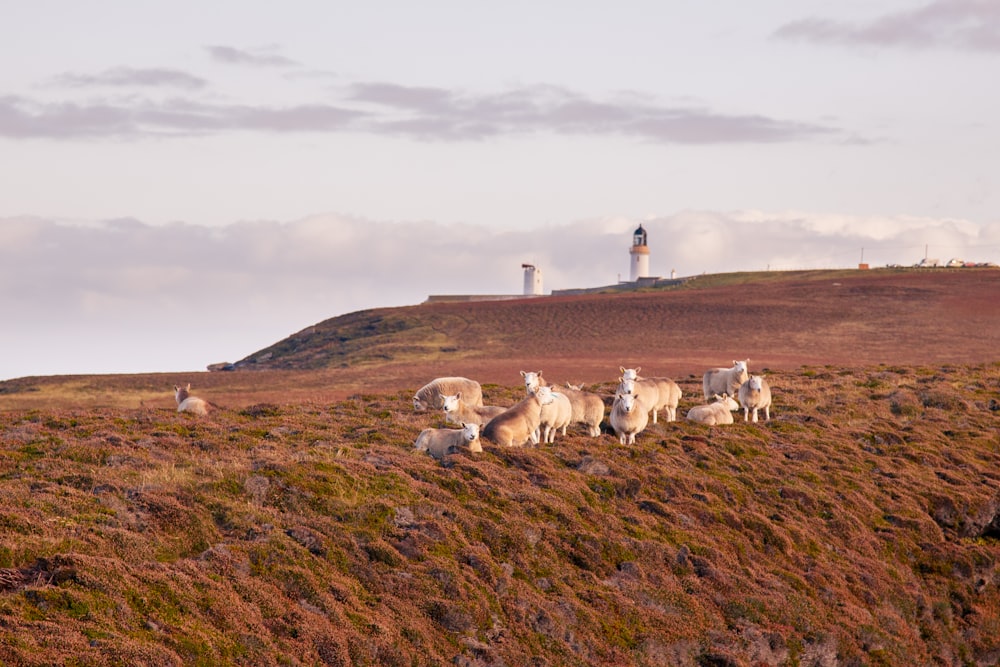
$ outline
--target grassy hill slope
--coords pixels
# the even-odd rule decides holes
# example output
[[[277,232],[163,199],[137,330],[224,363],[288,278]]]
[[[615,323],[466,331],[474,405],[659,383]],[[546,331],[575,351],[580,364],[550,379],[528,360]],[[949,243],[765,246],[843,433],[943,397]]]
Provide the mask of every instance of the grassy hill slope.
[[[986,665],[1000,660],[1000,421],[996,412],[1000,364],[964,366],[807,367],[769,374],[776,400],[772,422],[712,428],[681,422],[652,426],[631,448],[577,431],[547,447],[458,453],[443,465],[411,448],[417,433],[440,418],[412,412],[408,392],[359,394],[343,401],[253,405],[200,419],[161,408],[0,411],[0,663],[25,665],[327,664],[332,665]],[[487,402],[505,404],[519,398],[519,388],[486,385]],[[689,406],[698,392],[697,376],[680,379]]]

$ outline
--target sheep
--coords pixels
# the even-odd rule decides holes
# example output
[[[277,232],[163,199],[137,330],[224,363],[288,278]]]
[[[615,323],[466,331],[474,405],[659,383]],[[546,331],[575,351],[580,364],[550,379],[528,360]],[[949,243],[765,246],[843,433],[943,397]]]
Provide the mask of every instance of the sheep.
[[[732,411],[728,409],[725,400],[697,406],[690,409],[686,416],[688,420],[699,423],[709,425],[715,425],[730,424],[734,423]]]
[[[752,375],[741,385],[738,391],[739,401],[743,408],[745,421],[749,421],[749,414],[752,409],[752,422],[756,423],[758,419],[758,410],[764,410],[765,420],[770,420],[769,412],[771,404],[771,392],[767,382],[762,375]]]
[[[581,385],[573,385],[567,382],[561,392],[569,398],[572,408],[571,424],[581,423],[587,427],[588,435],[595,437],[601,436],[600,425],[604,417],[605,407],[603,399],[596,394],[584,391]]]
[[[443,409],[446,422],[456,424],[474,423],[480,427],[491,419],[507,409],[503,407],[497,406],[468,405],[462,398],[462,392],[456,394],[443,396]]]
[[[649,411],[639,395],[632,393],[619,393],[616,396],[609,415],[609,421],[619,438],[621,445],[634,444],[636,435],[644,430],[648,424],[649,416]]]
[[[566,433],[566,429],[571,422],[572,416],[572,407],[570,399],[563,393],[554,391],[550,386],[541,386],[536,389],[535,394],[544,397],[539,420],[540,438],[541,442],[550,444],[554,442],[556,432],[561,430],[564,437]],[[544,396],[550,394],[552,398],[551,402],[545,402]]]
[[[748,366],[750,359],[740,361],[733,361],[733,368],[716,368],[707,370],[703,377],[703,390],[705,401],[709,400],[713,394],[721,394],[726,393],[733,397],[737,395],[740,385],[748,379]]]
[[[191,386],[189,382],[186,387],[174,386],[174,392],[177,405],[177,412],[190,412],[194,414],[202,416],[207,414],[208,410],[208,405],[204,399],[189,395]]]
[[[682,391],[673,381],[665,378],[632,379],[622,377],[615,393],[629,394],[634,392],[650,410],[653,424],[658,422],[657,410],[666,409],[666,421],[676,421],[676,410]]]
[[[414,410],[419,412],[431,409],[441,409],[443,405],[443,395],[462,393],[467,404],[479,406],[483,405],[481,385],[477,382],[463,377],[441,377],[433,380],[419,389],[413,397]]]
[[[724,393],[722,394],[715,394],[707,401],[710,403],[720,402],[725,404],[730,411],[736,411],[740,409],[740,404],[728,394]]]
[[[528,395],[532,394],[541,386],[546,386],[547,384],[546,380],[542,377],[542,371],[522,371],[520,372],[524,380],[526,392]]]
[[[482,431],[482,436],[491,442],[505,447],[521,446],[530,441],[537,446],[541,411],[543,405],[551,402],[553,398],[551,392],[539,392],[528,396],[487,423]]]
[[[483,452],[479,437],[481,429],[477,423],[462,424],[462,429],[443,429],[429,428],[422,431],[418,436],[415,442],[415,449],[419,451],[427,451],[434,459],[443,460],[446,455],[457,452],[460,447],[467,446],[471,452]]]

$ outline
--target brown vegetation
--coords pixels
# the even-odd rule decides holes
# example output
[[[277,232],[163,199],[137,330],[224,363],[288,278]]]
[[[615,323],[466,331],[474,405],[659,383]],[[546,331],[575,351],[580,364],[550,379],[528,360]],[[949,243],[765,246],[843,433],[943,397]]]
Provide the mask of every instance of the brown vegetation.
[[[804,298],[811,278],[791,282],[783,308],[780,282],[635,296],[650,319],[614,344],[602,338],[577,359],[570,340],[528,347],[541,329],[518,330],[532,301],[493,316],[505,325],[495,338],[450,338],[508,351],[502,362],[463,347],[454,361],[394,360],[342,369],[78,378],[27,378],[0,386],[0,664],[663,665],[988,665],[1000,661],[1000,363],[977,327],[997,319],[996,274],[973,273],[984,284],[955,296],[918,281],[841,282],[855,297],[832,303]],[[674,377],[684,390],[681,411],[701,400],[701,369],[749,356],[754,373],[765,368],[774,396],[771,421],[711,428],[684,422],[652,424],[629,448],[608,433],[592,439],[577,426],[553,445],[456,454],[443,464],[411,448],[418,432],[444,419],[411,410],[411,392],[435,375],[461,374],[482,380],[487,404],[511,404],[524,395],[518,369],[542,367],[551,380],[582,378],[589,389],[610,398],[619,364]],[[747,349],[743,340],[706,329],[693,352],[697,332],[661,325],[680,294],[685,308],[728,332],[740,303],[790,336],[788,353],[775,343]],[[220,406],[206,418],[177,413],[168,387],[183,381]],[[867,323],[851,320],[850,305],[864,297],[897,316]],[[354,382],[363,371],[385,383],[362,390],[331,386],[342,372]],[[566,336],[576,325],[551,304],[545,330]],[[661,332],[671,340],[648,360],[633,343]],[[965,339],[952,318],[938,328],[928,317],[967,312]],[[577,312],[612,307],[601,297],[599,307],[574,298],[565,302]],[[480,322],[491,308],[467,303]]]

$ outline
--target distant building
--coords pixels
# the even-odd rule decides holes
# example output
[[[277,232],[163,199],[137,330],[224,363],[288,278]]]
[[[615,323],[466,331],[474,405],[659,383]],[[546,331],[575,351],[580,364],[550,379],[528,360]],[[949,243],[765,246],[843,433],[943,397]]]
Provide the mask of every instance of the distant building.
[[[633,241],[629,251],[630,257],[630,282],[637,282],[641,278],[645,278],[649,277],[649,249],[647,243],[647,234],[641,224],[640,224],[633,234]]]
[[[540,269],[531,264],[521,264],[524,272],[523,294],[526,296],[537,296],[543,294],[543,284],[542,273]]]

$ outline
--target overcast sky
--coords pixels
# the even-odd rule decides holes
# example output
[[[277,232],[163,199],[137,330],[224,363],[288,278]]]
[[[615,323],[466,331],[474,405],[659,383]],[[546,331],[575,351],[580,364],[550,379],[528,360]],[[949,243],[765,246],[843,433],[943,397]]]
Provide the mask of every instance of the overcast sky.
[[[648,229],[654,275],[757,269],[819,268],[914,263],[924,256],[1000,262],[1000,85],[1000,3],[995,0],[825,0],[553,2],[190,2],[2,2],[5,30],[0,48],[0,237],[0,378],[69,373],[202,370],[208,363],[237,360],[319,320],[368,307],[417,304],[432,293],[520,293],[523,261],[542,268],[546,290],[610,284],[627,275],[630,234],[640,222]]]

